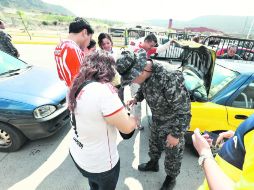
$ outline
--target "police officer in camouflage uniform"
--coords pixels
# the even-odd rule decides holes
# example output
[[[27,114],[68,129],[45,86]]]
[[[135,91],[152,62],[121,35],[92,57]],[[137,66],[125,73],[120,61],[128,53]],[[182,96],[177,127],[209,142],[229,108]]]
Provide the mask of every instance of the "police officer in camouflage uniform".
[[[134,99],[128,102],[130,106],[145,99],[151,109],[153,123],[151,127],[151,135],[149,141],[149,153],[150,159],[147,163],[141,164],[137,167],[141,171],[148,171],[159,172],[159,166],[158,161],[164,148],[165,150],[165,158],[164,165],[167,176],[160,190],[173,189],[175,185],[177,176],[180,172],[181,163],[185,144],[184,135],[188,129],[191,117],[190,109],[191,109],[190,97],[184,84],[184,79],[181,71],[171,69],[164,65],[157,63],[154,61],[146,59],[146,53],[142,48],[135,54],[121,55],[116,64],[118,72],[122,75],[122,84],[125,85],[135,82],[142,85],[141,86]]]
[[[17,50],[13,45],[11,42],[11,36],[3,31],[1,30],[0,31],[0,50],[1,50],[15,57],[19,57],[19,54]],[[1,19],[0,21],[0,29],[6,29],[5,28],[4,23]]]

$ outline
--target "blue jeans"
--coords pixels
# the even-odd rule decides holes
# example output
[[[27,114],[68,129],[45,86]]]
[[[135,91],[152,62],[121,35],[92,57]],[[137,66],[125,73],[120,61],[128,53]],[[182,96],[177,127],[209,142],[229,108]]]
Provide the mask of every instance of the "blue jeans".
[[[75,162],[73,158],[72,158],[76,166],[77,167],[84,177],[88,178],[89,186],[90,186],[90,190],[115,190],[117,183],[119,175],[120,169],[120,158],[119,160],[115,166],[110,170],[105,172],[99,173],[91,173],[84,170],[78,166]]]

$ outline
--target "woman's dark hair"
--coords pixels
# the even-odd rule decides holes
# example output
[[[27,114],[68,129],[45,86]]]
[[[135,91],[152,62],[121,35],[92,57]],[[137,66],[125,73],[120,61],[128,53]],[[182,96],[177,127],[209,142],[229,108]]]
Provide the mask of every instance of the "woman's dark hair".
[[[112,44],[113,47],[113,42],[110,35],[106,33],[100,33],[98,37],[98,43],[100,48],[102,49],[102,45],[103,39],[107,38],[109,41],[110,39],[110,41]]]
[[[91,38],[89,45],[87,47],[88,51],[89,50],[94,47],[96,46],[96,41],[92,39]]]
[[[145,38],[144,41],[152,42],[152,41],[157,44],[157,37],[152,33],[148,34]]]
[[[69,110],[73,112],[76,106],[76,99],[75,94],[80,86],[85,82],[89,80],[91,80],[104,83],[111,82],[115,75],[115,73],[114,66],[115,62],[114,58],[104,51],[97,51],[93,53],[88,55],[84,58],[83,64],[81,64],[81,67],[79,72],[76,76],[71,86],[68,96],[69,106],[68,104]]]
[[[88,35],[91,34],[95,33],[94,32],[94,31],[91,26],[84,18],[80,17],[77,17],[70,23],[69,28],[69,33],[78,33],[85,29],[87,30]]]

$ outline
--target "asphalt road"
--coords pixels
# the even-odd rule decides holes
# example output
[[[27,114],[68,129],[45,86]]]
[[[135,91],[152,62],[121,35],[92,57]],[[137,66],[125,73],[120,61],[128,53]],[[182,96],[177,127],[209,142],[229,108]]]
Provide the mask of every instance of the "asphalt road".
[[[0,190],[31,190],[35,189],[42,190],[79,190],[83,189],[88,190],[89,188],[87,180],[81,175],[75,167],[68,153],[68,147],[70,136],[69,134],[70,128],[69,126],[60,131],[56,134],[48,138],[26,143],[19,151],[12,153],[0,153]],[[118,183],[117,190],[156,190],[160,188],[165,177],[163,162],[164,154],[160,160],[160,171],[155,173],[150,172],[142,173],[137,170],[137,164],[148,161],[148,140],[150,131],[148,126],[143,103],[142,107],[143,111],[143,117],[142,121],[145,127],[144,131],[136,131],[135,135],[129,141],[124,141],[119,138],[118,148],[121,159],[121,169]],[[176,190],[194,190],[202,183],[203,177],[203,173],[197,163],[197,158],[189,147],[186,147],[182,165],[181,172],[177,179]],[[28,45],[16,45],[21,55],[21,58],[29,63],[45,67],[56,68],[53,55],[54,46]]]

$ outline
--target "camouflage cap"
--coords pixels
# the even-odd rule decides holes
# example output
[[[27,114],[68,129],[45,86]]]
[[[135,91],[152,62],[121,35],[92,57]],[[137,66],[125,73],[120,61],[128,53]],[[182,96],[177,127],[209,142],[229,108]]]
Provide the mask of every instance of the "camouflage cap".
[[[146,52],[144,49],[139,49],[138,51],[134,53],[129,51],[123,51],[118,59],[117,58],[116,64],[116,68],[118,72],[121,76],[121,83],[123,86],[128,85],[138,76],[139,76],[144,69],[147,63]]]

